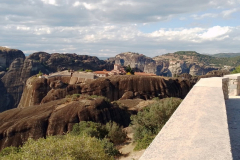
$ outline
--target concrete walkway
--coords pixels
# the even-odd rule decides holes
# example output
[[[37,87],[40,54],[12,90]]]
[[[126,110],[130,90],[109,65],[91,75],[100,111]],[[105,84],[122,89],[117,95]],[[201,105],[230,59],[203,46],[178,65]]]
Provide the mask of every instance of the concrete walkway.
[[[229,131],[231,147],[232,152],[233,160],[240,160],[240,96],[230,96],[228,101],[227,99],[226,101],[227,119],[228,119]]]

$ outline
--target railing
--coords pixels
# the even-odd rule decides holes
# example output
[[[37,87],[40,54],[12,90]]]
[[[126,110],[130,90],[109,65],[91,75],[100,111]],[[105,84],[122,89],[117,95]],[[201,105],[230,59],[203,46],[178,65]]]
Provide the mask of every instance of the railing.
[[[230,140],[228,126],[228,122],[225,102],[228,98],[228,93],[238,95],[240,92],[238,83],[240,79],[240,73],[238,79],[238,75],[228,75],[223,78],[203,78],[194,86],[180,105],[150,145],[146,150],[140,159],[141,160],[175,160],[179,159],[204,160],[212,159],[217,160],[226,160],[233,159],[232,156]],[[228,89],[228,84],[229,86],[229,92]]]

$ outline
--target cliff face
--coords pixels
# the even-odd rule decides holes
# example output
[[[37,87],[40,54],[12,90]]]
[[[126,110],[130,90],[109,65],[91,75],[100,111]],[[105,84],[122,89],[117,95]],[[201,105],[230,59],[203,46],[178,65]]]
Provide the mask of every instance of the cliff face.
[[[84,55],[70,54],[58,54],[60,53],[49,54],[45,52],[37,52],[32,54],[26,58],[25,57],[22,51],[13,49],[3,48],[5,47],[0,47],[0,90],[2,94],[0,94],[0,108],[0,112],[17,107],[21,98],[25,84],[28,78],[39,73],[40,70],[43,73],[48,73],[55,72],[59,70],[68,69],[75,69],[73,70],[85,69],[98,70],[109,69],[109,70],[113,68],[113,64],[109,64],[104,61],[100,60],[96,57],[88,56]]]
[[[0,72],[3,71],[7,70],[13,61],[17,58],[23,58],[24,60],[25,56],[22,51],[15,49],[11,49],[3,47],[0,47]]]
[[[203,75],[210,71],[220,69],[219,67],[215,67],[203,62],[198,59],[196,59],[200,54],[194,52],[184,55],[184,56],[173,53],[159,56],[153,58],[147,57],[144,55],[136,53],[126,52],[128,53],[122,53],[117,55],[113,58],[110,58],[106,61],[111,63],[120,64],[126,66],[130,65],[131,68],[135,68],[139,69],[144,72],[149,73],[153,73],[157,75],[167,76],[172,77],[185,73],[188,73],[195,76],[202,75]]]
[[[67,95],[71,95],[76,93],[81,94],[102,96],[106,97],[112,101],[123,99],[129,99],[140,98],[145,100],[150,99],[156,97],[162,98],[169,97],[175,97],[184,98],[190,90],[193,84],[189,80],[168,79],[168,80],[161,77],[134,76],[133,76],[114,76],[107,78],[100,78],[93,81],[80,84],[74,84],[68,85],[70,80],[68,77],[58,77],[46,79],[32,78],[28,80],[24,90],[24,92],[18,107],[26,107],[32,105],[42,104],[55,100],[63,98]],[[57,88],[53,88],[53,83],[59,83],[60,80],[64,84]]]
[[[19,100],[20,102],[21,94],[19,94],[19,90],[21,93],[23,90],[24,84],[22,81],[21,75],[21,71],[25,57],[25,56],[22,51],[15,49],[11,49],[3,47],[0,47],[0,98],[0,112],[15,107],[17,107]]]
[[[125,111],[117,106],[105,101],[104,98],[95,98],[93,99],[81,99],[74,101],[67,102],[65,99],[54,101],[37,106],[32,106],[21,109],[17,108],[0,113],[0,151],[4,148],[10,146],[17,146],[21,145],[29,138],[36,139],[52,135],[61,135],[68,132],[72,130],[73,125],[82,121],[92,121],[105,124],[110,121],[114,121],[121,125],[125,126],[129,125],[130,121],[130,114]]]

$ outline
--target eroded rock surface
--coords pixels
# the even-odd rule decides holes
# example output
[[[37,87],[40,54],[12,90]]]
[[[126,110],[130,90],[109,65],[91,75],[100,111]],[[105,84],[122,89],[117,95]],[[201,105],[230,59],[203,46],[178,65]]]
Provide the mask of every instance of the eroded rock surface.
[[[190,80],[180,79],[166,79],[162,77],[135,76],[126,76],[115,76],[104,78],[100,78],[90,82],[83,84],[79,85],[77,84],[65,85],[61,88],[52,88],[50,85],[59,80],[63,82],[61,83],[67,84],[70,78],[66,77],[58,77],[46,79],[42,78],[43,79],[35,78],[30,78],[27,82],[23,95],[18,107],[27,107],[27,106],[40,104],[63,98],[67,95],[77,94],[94,95],[102,96],[106,97],[112,101],[123,99],[134,99],[138,98],[146,100],[151,99],[155,97],[163,98],[170,97],[175,97],[184,98],[190,90],[193,85]]]
[[[82,99],[75,101],[66,102],[65,99],[54,101],[37,106],[32,106],[24,108],[17,108],[0,113],[0,150],[6,147],[11,146],[17,146],[21,145],[29,138],[36,139],[52,135],[61,135],[71,130],[74,124],[78,123],[81,121],[89,121],[98,122],[104,124],[110,121],[114,121],[123,126],[128,126],[130,122],[130,114],[125,111],[117,106],[105,101],[104,98],[96,98],[94,99]]]
[[[148,73],[152,73],[158,75],[171,77],[175,77],[179,75],[184,73],[188,73],[194,76],[204,75],[210,71],[220,69],[220,67],[217,67],[202,60],[201,55],[202,57],[212,59],[210,58],[214,58],[210,56],[207,57],[193,51],[189,51],[185,53],[171,53],[154,57],[155,58],[146,57],[145,55],[136,53],[128,52],[119,54],[112,58],[109,58],[107,61],[112,63],[119,64],[126,66],[128,66],[128,65],[132,68],[136,68],[140,70],[141,71]]]

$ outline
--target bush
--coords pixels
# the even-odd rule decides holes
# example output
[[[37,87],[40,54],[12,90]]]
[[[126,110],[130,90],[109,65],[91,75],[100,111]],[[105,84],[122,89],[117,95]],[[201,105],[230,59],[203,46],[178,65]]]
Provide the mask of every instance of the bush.
[[[131,116],[132,124],[133,124],[134,136],[134,141],[137,142],[137,148],[143,148],[147,146],[151,143],[149,140],[150,138],[155,137],[155,136],[161,129],[165,124],[174,112],[178,106],[181,102],[181,99],[177,98],[167,98],[160,100],[155,103],[151,104],[150,105],[146,107],[136,115]],[[142,144],[142,146],[138,145]],[[150,137],[145,137],[148,136]]]
[[[231,72],[233,74],[240,73],[240,66],[238,66],[235,68],[236,69]]]
[[[37,76],[42,76],[44,74],[40,71],[42,70],[40,70]]]
[[[78,124],[73,125],[73,129],[70,133],[71,135],[80,136],[86,135],[92,137],[98,138],[100,141],[107,154],[112,156],[116,156],[120,154],[118,150],[115,149],[113,143],[115,144],[119,144],[120,142],[124,142],[126,139],[126,133],[122,131],[122,127],[120,127],[114,122],[110,122],[106,124],[106,126],[99,123],[97,123],[89,121],[82,121]]]
[[[144,135],[144,137],[138,141],[138,142],[134,149],[136,151],[144,149],[146,149],[150,144],[153,140],[155,136]]]
[[[94,95],[89,96],[92,98],[98,98],[100,96]]]
[[[14,147],[10,146],[12,147],[7,147],[3,149],[0,153],[0,157],[2,157],[6,156],[10,154],[16,154],[21,150],[17,147]]]
[[[105,151],[105,153],[109,155],[110,156],[119,156],[120,154],[120,152],[115,148],[113,143],[109,142],[109,140],[105,138],[101,140],[99,140],[101,144]]]
[[[152,98],[152,100],[159,101],[160,100],[159,97],[156,97]]]
[[[107,136],[110,140],[112,142],[115,144],[119,144],[124,142],[125,141],[127,137],[127,134],[124,130],[123,132],[123,128],[121,125],[121,127],[115,122],[110,122],[106,124],[106,128],[108,132],[108,135]]]
[[[73,130],[70,133],[70,134],[75,135],[83,135],[85,134],[91,137],[95,137],[99,139],[101,139],[105,138],[108,133],[108,132],[104,126],[103,126],[99,123],[97,123],[89,121],[81,121],[80,123],[76,124],[73,126]]]
[[[123,127],[121,127],[115,122],[109,122],[105,125],[102,125],[102,124],[89,121],[82,121],[78,124],[76,124],[73,126],[73,130],[69,133],[75,135],[83,135],[85,134],[89,136],[94,137],[101,139],[106,138],[108,139],[115,144],[119,144],[125,141],[127,137],[127,133],[123,131]]]
[[[76,101],[81,95],[82,94],[73,94],[72,97],[72,101]]]
[[[83,159],[83,160],[87,159],[96,160],[106,160],[113,159],[113,157],[105,153],[105,149],[103,143],[101,143],[98,139],[87,136],[75,136],[67,134],[68,135],[62,136],[52,136],[45,138],[47,139],[41,138],[36,141],[32,139],[29,139],[23,146],[20,150],[20,152],[16,153],[13,152],[5,156],[1,156],[0,159],[3,160],[27,160],[25,159],[32,160],[53,159],[64,160],[68,159],[69,160],[79,160]]]
[[[71,95],[66,95],[65,98],[71,98]]]
[[[69,99],[67,98],[71,98],[72,101],[77,101],[78,99],[81,95],[82,94],[75,94],[71,95],[66,95],[65,98]],[[67,101],[68,101],[68,100],[67,99]]]
[[[88,69],[86,69],[85,72],[94,72],[92,70]]]

